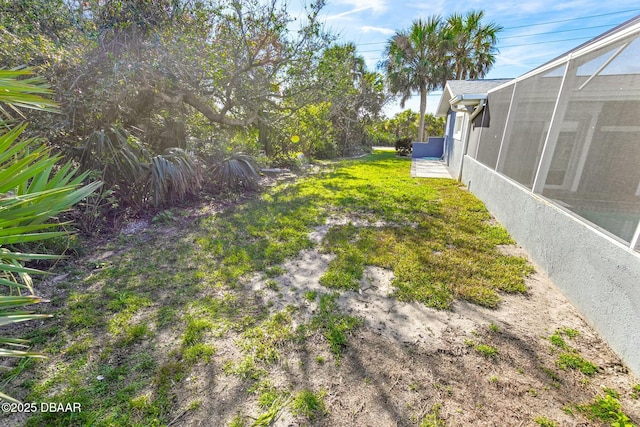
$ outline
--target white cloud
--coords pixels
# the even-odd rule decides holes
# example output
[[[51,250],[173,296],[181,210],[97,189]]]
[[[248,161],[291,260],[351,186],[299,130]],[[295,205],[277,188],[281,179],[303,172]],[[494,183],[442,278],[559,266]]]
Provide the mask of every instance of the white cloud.
[[[330,9],[335,9],[339,5],[350,7],[348,10],[327,16],[327,21],[338,20],[343,19],[362,12],[369,11],[375,15],[379,15],[387,11],[388,7],[385,0],[343,0],[338,2]]]
[[[391,29],[382,27],[368,26],[363,26],[359,28],[365,33],[370,32],[376,32],[380,33],[384,35],[391,35],[395,33],[395,31]]]
[[[337,3],[353,7],[354,9],[361,10],[370,10],[373,12],[378,14],[386,12],[388,8],[387,1],[385,0],[341,0],[337,2]]]
[[[363,7],[365,8],[357,8],[343,12],[336,14],[327,16],[326,20],[329,21],[339,20],[349,16],[370,9],[367,7]]]

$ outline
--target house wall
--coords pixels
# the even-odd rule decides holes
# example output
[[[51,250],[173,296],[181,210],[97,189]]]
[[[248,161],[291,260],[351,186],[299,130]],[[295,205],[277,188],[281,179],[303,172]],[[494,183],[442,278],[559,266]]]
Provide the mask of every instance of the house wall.
[[[463,153],[463,135],[466,135],[466,125],[468,114],[457,114],[451,110],[449,117],[452,121],[449,151],[449,161],[447,167],[453,177],[457,177],[459,173],[461,160]],[[458,132],[453,131],[457,128]]]
[[[489,210],[523,248],[529,253],[536,264],[543,269],[591,325],[595,328],[636,375],[640,375],[640,254],[592,226],[580,220],[544,198],[533,193],[522,185],[494,171],[469,156],[465,156],[462,181],[470,190],[484,202]]]
[[[455,112],[450,110],[447,116],[444,135],[444,161],[447,166],[450,164],[450,158],[453,147],[453,133],[455,118]]]

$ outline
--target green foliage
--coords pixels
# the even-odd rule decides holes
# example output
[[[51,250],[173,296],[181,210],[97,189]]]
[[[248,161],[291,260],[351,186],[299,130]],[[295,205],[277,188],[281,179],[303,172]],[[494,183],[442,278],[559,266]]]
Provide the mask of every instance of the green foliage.
[[[307,291],[303,296],[306,301],[312,302],[316,299],[318,294],[317,291]]]
[[[347,345],[347,334],[362,324],[362,320],[355,317],[346,315],[341,312],[336,301],[338,295],[332,294],[325,294],[320,297],[318,308],[318,312],[311,322],[311,329],[320,330],[329,343],[332,352],[338,361]]]
[[[558,423],[544,416],[539,416],[535,418],[534,417],[534,422],[540,426],[543,427],[557,427]]]
[[[550,342],[555,346],[565,349],[567,348],[567,345],[564,339],[557,332],[550,336],[549,338]]]
[[[329,288],[347,290],[359,290],[359,282],[362,277],[364,269],[364,263],[365,259],[362,253],[356,248],[342,248],[338,250],[335,248],[336,258],[330,262],[327,270],[320,279],[320,284]]]
[[[394,94],[400,94],[402,108],[414,91],[421,95],[420,112],[420,120],[417,137],[419,141],[423,141],[424,119],[427,92],[444,86],[448,79],[480,78],[487,74],[495,61],[495,46],[497,42],[497,35],[503,28],[493,23],[483,24],[484,12],[471,12],[464,16],[453,14],[445,19],[436,14],[425,19],[417,18],[408,29],[397,31],[388,41],[382,66],[385,71],[389,89]]]
[[[272,363],[280,359],[280,349],[287,343],[293,340],[294,336],[291,325],[292,319],[290,314],[286,312],[278,312],[271,317],[260,324],[245,330],[242,335],[242,340],[239,344],[242,349],[253,357],[257,361]]]
[[[253,189],[257,187],[260,176],[259,167],[255,158],[245,154],[235,154],[216,165],[213,170],[212,179],[219,185],[224,188],[236,190],[241,189]]]
[[[592,403],[581,405],[577,405],[577,409],[590,419],[593,420],[597,420],[610,423],[611,426],[616,427],[634,427],[630,419],[623,411],[620,403],[617,398],[608,393],[603,396],[601,395],[596,397]]]
[[[400,138],[395,141],[395,149],[397,154],[401,156],[410,156],[410,155],[412,151],[412,139],[410,138]]]
[[[480,354],[485,357],[490,358],[494,358],[499,354],[499,350],[496,348],[492,346],[485,344],[476,344],[475,346],[474,344],[474,349]]]
[[[44,145],[37,145],[35,140],[20,138],[26,125],[11,128],[5,121],[0,126],[8,126],[8,130],[0,134],[0,222],[0,284],[8,288],[8,295],[0,295],[0,326],[12,326],[16,323],[50,316],[21,310],[26,306],[44,301],[33,293],[31,274],[43,273],[24,266],[24,262],[47,259],[55,259],[59,256],[16,252],[13,248],[20,245],[53,238],[66,234],[58,229],[58,224],[52,219],[95,191],[102,183],[97,182],[82,187],[86,175],[77,175],[71,164],[59,164],[59,157],[51,156]],[[30,75],[29,71],[12,71],[0,70],[0,111],[9,116],[9,111],[20,113],[21,108],[45,109],[54,107],[51,102],[39,97],[41,93],[47,93],[40,79],[18,80],[23,76]],[[0,337],[0,357],[42,357],[42,355],[23,350],[29,346],[26,340],[4,337]],[[4,393],[0,393],[2,399],[16,401]]]
[[[496,45],[498,33],[502,31],[502,27],[492,22],[486,24],[482,22],[485,17],[484,11],[471,11],[464,15],[455,13],[446,18],[446,35],[449,54],[448,59],[453,72],[452,78],[456,80],[479,79],[486,75],[495,62]]]
[[[575,338],[580,335],[579,331],[576,330],[571,328],[563,328],[559,329],[559,332],[565,335],[570,338]]]
[[[267,389],[257,388],[258,396],[248,395],[254,385],[269,381],[272,373],[278,374],[278,394],[295,393],[301,390],[287,380],[281,387],[281,372],[294,373],[299,369],[334,369],[317,353],[296,360],[312,333],[318,333],[339,361],[362,321],[340,310],[338,296],[310,292],[304,296],[316,309],[308,325],[291,309],[276,312],[256,293],[244,286],[245,280],[264,271],[264,281],[283,272],[284,261],[313,246],[308,232],[336,213],[348,215],[356,224],[332,227],[322,244],[324,250],[338,254],[350,246],[356,263],[394,269],[398,291],[393,297],[446,307],[456,298],[469,298],[465,287],[485,287],[496,294],[504,290],[523,292],[523,276],[530,270],[525,261],[502,255],[494,246],[511,242],[503,228],[488,225],[489,215],[481,203],[452,180],[409,179],[409,162],[388,152],[340,163],[335,169],[271,188],[245,202],[176,229],[170,236],[132,236],[105,245],[103,254],[106,258],[86,260],[81,271],[69,275],[67,292],[57,298],[53,308],[66,314],[57,321],[58,325],[31,337],[45,352],[61,354],[53,361],[24,368],[30,372],[45,366],[24,389],[29,400],[83,401],[83,413],[33,414],[28,425],[168,425],[181,413],[203,382],[224,380],[224,375],[237,375],[237,396],[244,408],[255,400],[260,415],[268,424],[282,403]],[[207,360],[223,367],[218,376],[200,378],[208,371]],[[156,348],[149,336],[162,337],[164,346]],[[247,416],[236,418],[247,426],[255,421]],[[291,361],[304,360],[305,366],[291,368]],[[427,292],[435,287],[440,293]],[[219,348],[217,339],[225,340]]]
[[[155,207],[170,205],[190,195],[194,195],[199,190],[202,179],[202,169],[198,159],[192,154],[179,148],[172,148],[160,155],[152,155],[136,137],[119,127],[111,127],[108,131],[102,130],[93,132],[79,149],[77,155],[82,168],[87,171],[94,170],[101,171],[102,177],[112,192],[109,197],[116,195],[122,204],[121,208],[130,207],[136,211],[146,207],[149,201]],[[113,209],[114,203],[109,206]],[[96,212],[90,212],[93,216]]]
[[[150,172],[148,188],[151,195],[154,207],[172,205],[190,195],[195,195],[200,187],[202,179],[202,173],[201,166],[198,159],[192,154],[179,148],[172,148],[163,154],[155,156],[150,159]]]
[[[578,370],[585,374],[589,376],[593,375],[598,372],[598,367],[592,363],[585,359],[577,353],[572,351],[572,352],[563,353],[559,355],[557,362],[558,367],[562,369],[569,369]]]
[[[419,301],[429,306],[448,309],[455,298],[462,298],[489,307],[497,307],[500,301],[499,292],[525,293],[524,277],[534,271],[525,259],[501,254],[495,245],[512,243],[504,228],[487,224],[489,214],[474,196],[461,190],[454,180],[416,181],[409,177],[409,163],[391,153],[375,154],[374,161],[354,161],[334,175],[329,175],[322,181],[331,204],[347,214],[372,222],[379,220],[389,222],[386,226],[374,227],[336,226],[331,229],[323,242],[323,250],[335,253],[337,257],[324,280],[339,288],[356,289],[360,272],[367,264],[394,270],[395,297],[407,301]]]
[[[296,111],[281,129],[279,149],[283,155],[291,156],[299,152],[303,153],[307,158],[319,158],[324,159],[337,157],[336,137],[331,119],[331,102],[325,101],[315,104],[311,104],[304,106]]]
[[[296,416],[301,416],[313,421],[316,418],[323,415],[326,411],[324,403],[324,392],[316,393],[309,390],[302,390],[294,396],[291,402],[291,411]]]
[[[326,157],[335,154],[346,156],[358,154],[366,147],[371,146],[372,141],[366,141],[367,133],[366,128],[371,121],[378,117],[386,100],[383,79],[380,74],[366,70],[364,58],[358,55],[356,46],[351,43],[332,45],[323,51],[318,65],[317,74],[321,89],[322,97],[326,110],[325,116],[330,122],[331,126],[330,130],[335,139],[333,144],[334,148],[325,144],[316,155]]]
[[[172,210],[167,209],[157,213],[152,219],[152,222],[155,223],[167,224],[176,221],[176,217]]]
[[[420,425],[420,427],[445,427],[446,425],[444,420],[441,416],[440,412],[441,408],[441,405],[436,403],[431,408],[429,412],[425,416],[423,420]]]
[[[420,121],[420,114],[409,109],[395,114],[393,118],[378,120],[371,123],[367,131],[371,134],[371,138],[375,139],[375,145],[389,146],[393,146],[395,140],[406,138],[413,140],[417,134]],[[446,122],[446,118],[442,117],[436,117],[430,113],[424,114],[424,129],[425,139],[430,136],[440,136],[444,135],[444,129]]]
[[[631,397],[633,399],[639,399],[640,397],[640,384],[636,384],[632,386],[632,390]]]
[[[24,117],[20,110],[23,109],[29,109],[43,111],[56,111],[57,105],[52,101],[42,97],[44,95],[50,95],[52,92],[46,84],[45,80],[38,76],[33,76],[31,71],[27,69],[19,70],[12,70],[0,69],[0,98],[0,112],[5,116],[3,120],[11,120],[15,114],[20,117]]]
[[[251,427],[271,426],[278,417],[282,411],[290,403],[290,393],[279,390],[268,382],[266,380],[256,388],[259,394],[258,399],[258,404],[260,408],[267,411],[256,418]]]

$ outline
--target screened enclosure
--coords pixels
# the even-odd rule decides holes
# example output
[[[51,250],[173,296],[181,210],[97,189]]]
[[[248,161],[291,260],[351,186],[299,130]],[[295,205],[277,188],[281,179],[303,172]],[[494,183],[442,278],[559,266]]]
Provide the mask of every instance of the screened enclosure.
[[[482,122],[473,132],[479,133],[478,142],[466,153],[481,163],[563,208],[568,212],[636,250],[640,248],[640,19],[636,19],[522,77],[489,92]]]

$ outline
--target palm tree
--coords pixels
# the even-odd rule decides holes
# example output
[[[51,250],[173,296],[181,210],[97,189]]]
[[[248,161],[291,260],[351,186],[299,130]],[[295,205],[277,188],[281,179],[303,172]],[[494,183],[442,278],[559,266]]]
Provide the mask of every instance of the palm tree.
[[[495,23],[483,24],[484,11],[472,11],[466,15],[454,14],[444,20],[436,15],[425,20],[416,19],[408,30],[399,31],[389,40],[385,52],[385,59],[380,66],[385,70],[390,93],[402,95],[400,104],[402,108],[412,93],[417,91],[420,95],[420,122],[418,130],[418,140],[422,141],[424,132],[424,116],[426,109],[426,97],[428,92],[444,86],[448,79],[473,79],[485,77],[495,62],[497,35],[503,28]]]
[[[418,92],[420,96],[420,121],[418,129],[418,141],[422,141],[424,130],[424,116],[426,109],[427,93],[442,86],[442,82],[446,80],[449,71],[447,65],[448,32],[444,30],[444,22],[440,16],[434,15],[425,20],[419,19],[415,20],[409,29],[396,32],[388,42],[385,52],[385,59],[380,66],[385,70],[390,92],[395,95],[402,94],[400,104],[402,109],[413,92]]]
[[[458,80],[482,78],[487,74],[495,62],[497,35],[503,28],[493,22],[486,24],[482,22],[484,15],[484,11],[471,11],[464,16],[460,14],[453,14],[447,18],[446,25],[451,43],[449,57],[453,74],[453,78]]]

